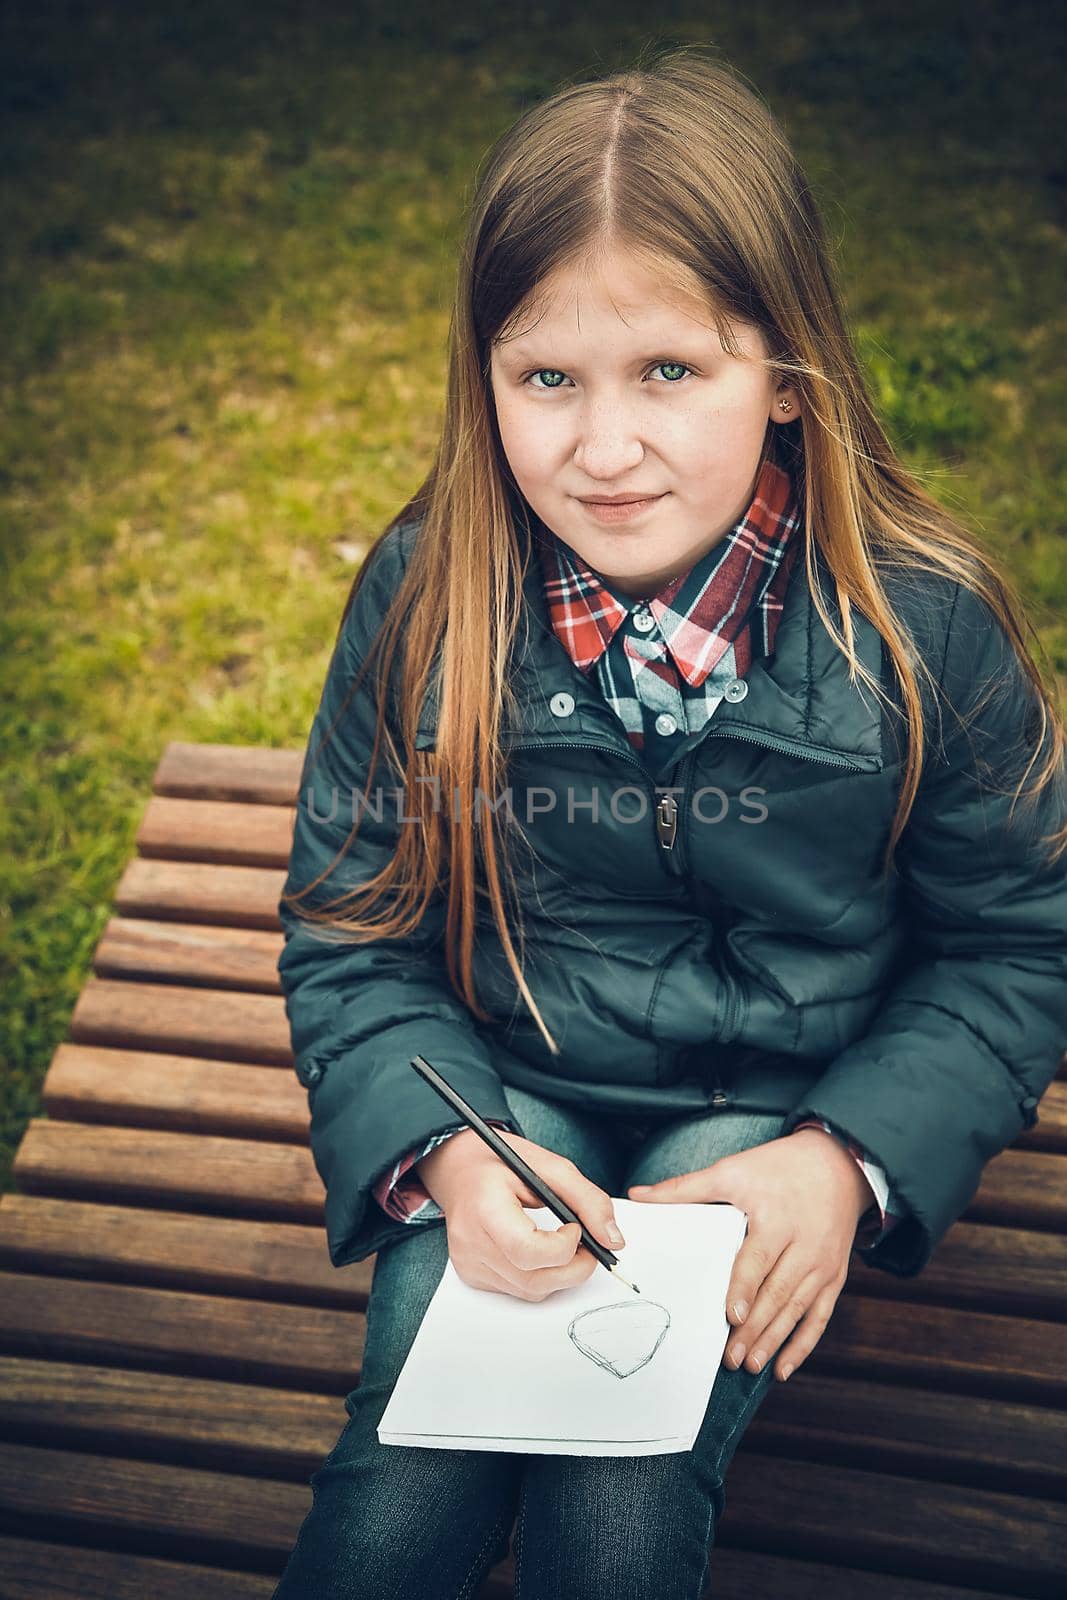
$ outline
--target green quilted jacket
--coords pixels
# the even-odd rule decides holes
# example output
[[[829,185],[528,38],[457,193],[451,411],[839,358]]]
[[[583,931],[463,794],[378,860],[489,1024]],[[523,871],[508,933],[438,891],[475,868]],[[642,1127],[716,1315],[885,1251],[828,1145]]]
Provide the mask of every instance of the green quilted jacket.
[[[1011,789],[1037,744],[1038,702],[1004,633],[984,603],[948,578],[887,575],[890,596],[940,688],[925,700],[930,740],[922,784],[887,884],[879,874],[902,774],[903,726],[849,671],[815,609],[802,560],[791,577],[772,657],[752,663],[743,699],[723,702],[707,725],[680,744],[668,780],[656,785],[596,686],[576,668],[550,627],[536,559],[528,561],[511,670],[519,713],[504,725],[509,807],[532,846],[513,857],[526,925],[525,976],[561,1052],[553,1057],[518,993],[488,914],[476,933],[476,991],[491,1020],[479,1023],[448,984],[442,950],[443,896],[405,941],[333,943],[281,904],[285,943],[279,964],[298,1078],[309,1093],[312,1153],[326,1190],[326,1237],[334,1266],[359,1260],[394,1241],[406,1228],[374,1202],[370,1187],[407,1149],[458,1121],[409,1063],[420,1052],[481,1112],[523,1134],[504,1097],[504,1083],[592,1110],[713,1115],[721,1107],[782,1113],[784,1135],[807,1116],[826,1117],[866,1147],[910,1213],[865,1260],[902,1277],[915,1275],[975,1193],[984,1165],[1030,1126],[1067,1045],[1067,854],[1053,867],[1038,840],[1067,822],[1067,773],[1009,822]],[[338,634],[303,766],[286,892],[330,869],[312,904],[373,876],[392,855],[405,815],[400,778],[383,760],[366,782],[374,728],[370,671],[322,750],[318,748],[396,590],[419,531],[410,521],[379,539]],[[857,652],[892,694],[890,660],[874,627],[853,611]],[[431,678],[415,746],[434,749],[438,712]],[[363,795],[368,803],[354,846],[334,864]],[[820,591],[839,627],[831,577],[819,558]]]

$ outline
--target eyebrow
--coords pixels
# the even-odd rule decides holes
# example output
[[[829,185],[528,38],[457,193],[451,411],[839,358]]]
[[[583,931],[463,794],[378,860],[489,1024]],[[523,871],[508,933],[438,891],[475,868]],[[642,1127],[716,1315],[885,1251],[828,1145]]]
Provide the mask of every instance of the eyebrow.
[[[533,359],[537,351],[537,347],[529,341],[498,344],[493,347],[502,361],[520,364]],[[657,359],[664,360],[664,352],[673,345],[679,349],[687,345],[695,337],[691,334],[687,336],[665,338],[656,348],[651,348],[634,358],[635,364],[643,364]]]

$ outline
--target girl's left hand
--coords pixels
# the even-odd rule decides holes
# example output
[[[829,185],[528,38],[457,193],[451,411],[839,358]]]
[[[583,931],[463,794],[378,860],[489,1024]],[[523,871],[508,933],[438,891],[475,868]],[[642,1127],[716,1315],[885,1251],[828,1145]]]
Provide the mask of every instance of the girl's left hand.
[[[724,1355],[724,1364],[758,1372],[796,1327],[797,1332],[779,1354],[775,1375],[781,1382],[810,1354],[825,1330],[848,1273],[850,1255],[859,1219],[872,1201],[873,1193],[857,1162],[834,1136],[822,1129],[800,1128],[791,1134],[724,1157],[709,1167],[627,1191],[635,1201],[678,1203],[730,1202],[748,1214],[748,1232],[734,1262],[727,1298],[728,1315],[741,1330]]]

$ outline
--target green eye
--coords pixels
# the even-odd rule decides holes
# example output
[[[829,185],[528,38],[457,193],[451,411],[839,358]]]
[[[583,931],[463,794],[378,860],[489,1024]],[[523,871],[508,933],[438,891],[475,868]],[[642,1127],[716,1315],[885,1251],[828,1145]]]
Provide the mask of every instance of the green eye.
[[[566,375],[557,369],[533,369],[523,377],[523,383],[528,384],[534,378],[550,380],[538,383],[533,387],[544,387],[548,389],[560,388],[567,381]],[[649,372],[662,371],[668,375],[666,381],[670,384],[676,384],[686,375],[694,370],[682,362],[662,361],[649,368]]]

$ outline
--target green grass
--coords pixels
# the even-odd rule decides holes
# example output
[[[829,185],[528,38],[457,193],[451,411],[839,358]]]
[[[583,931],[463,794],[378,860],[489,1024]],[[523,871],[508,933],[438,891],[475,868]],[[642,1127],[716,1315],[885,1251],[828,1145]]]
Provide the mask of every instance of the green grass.
[[[1064,179],[1058,99],[1064,64],[1052,7],[932,3],[929,7],[666,5],[655,10],[619,0],[509,8],[312,4],[88,8],[45,1],[0,25],[1,200],[7,246],[0,267],[0,516],[2,520],[0,944],[0,1184],[86,978],[165,743],[171,738],[302,746],[355,562],[426,471],[439,423],[455,243],[476,164],[499,130],[564,78],[626,63],[647,40],[712,40],[754,80],[782,118],[820,194],[841,259],[855,335],[894,439],[936,494],[997,551],[1023,590],[1057,671],[1067,670],[1067,558],[1061,536],[1067,438],[1063,350]]]

